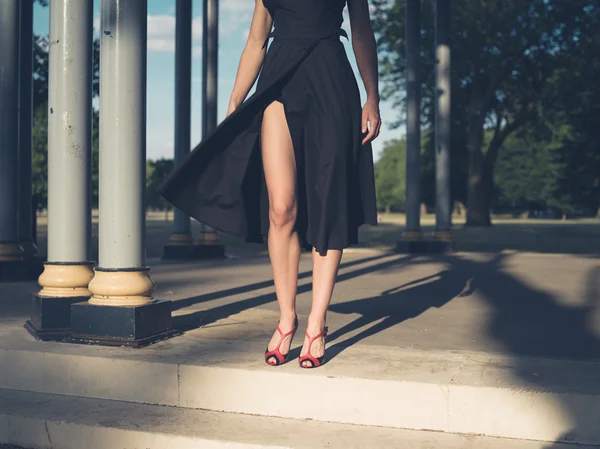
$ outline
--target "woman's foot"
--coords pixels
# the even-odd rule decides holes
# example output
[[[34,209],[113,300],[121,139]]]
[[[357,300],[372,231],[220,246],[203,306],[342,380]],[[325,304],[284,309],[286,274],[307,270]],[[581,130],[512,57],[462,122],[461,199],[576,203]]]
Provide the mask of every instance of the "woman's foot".
[[[326,339],[328,330],[324,321],[317,321],[312,323],[310,321],[305,335],[304,344],[300,354],[299,363],[302,368],[314,368],[323,364],[324,360]]]
[[[281,318],[265,352],[265,359],[266,363],[272,366],[280,365],[287,362],[289,354],[292,340],[298,325],[297,316],[292,318]]]

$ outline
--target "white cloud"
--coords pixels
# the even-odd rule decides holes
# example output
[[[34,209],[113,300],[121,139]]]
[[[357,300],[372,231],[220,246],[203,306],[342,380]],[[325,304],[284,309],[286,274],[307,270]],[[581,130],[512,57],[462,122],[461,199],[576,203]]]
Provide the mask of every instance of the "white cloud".
[[[222,12],[233,12],[237,13],[244,12],[248,12],[253,13],[255,3],[251,0],[221,0],[220,7]]]
[[[148,42],[148,51],[167,53],[173,53],[175,50],[175,33],[176,21],[174,15],[149,15],[147,24]],[[202,16],[193,17],[192,24],[192,35],[193,47],[192,51],[193,57],[197,57],[201,55],[201,45],[197,45],[202,41]]]
[[[147,46],[148,51],[160,53],[173,53],[175,49],[175,44],[174,40],[162,38],[154,38],[148,39]]]
[[[220,18],[220,26],[219,31],[221,36],[227,38],[237,34],[242,35],[246,40],[248,35],[250,26],[252,19],[252,13],[236,14],[230,13],[228,14],[222,14]]]

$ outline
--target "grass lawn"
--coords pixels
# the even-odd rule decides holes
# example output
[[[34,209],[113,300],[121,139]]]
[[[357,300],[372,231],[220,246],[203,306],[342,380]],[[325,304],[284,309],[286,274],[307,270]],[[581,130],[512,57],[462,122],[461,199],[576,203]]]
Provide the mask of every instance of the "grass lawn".
[[[489,228],[464,228],[464,219],[455,216],[453,233],[457,250],[469,252],[523,251],[527,252],[552,253],[600,254],[600,220],[592,219],[570,220],[511,219],[500,217],[493,219],[493,226]],[[359,247],[386,249],[392,249],[401,235],[405,220],[403,214],[381,214],[379,226],[364,226],[359,233]],[[166,215],[161,212],[149,212],[147,218],[147,258],[160,257],[172,231],[172,214]],[[226,247],[229,254],[244,257],[266,254],[266,246],[246,243],[242,240],[226,235],[221,235],[221,241]],[[46,255],[47,218],[41,215],[38,219],[38,247],[41,255]],[[429,215],[422,218],[423,231],[426,238],[430,238],[435,228],[435,218]],[[97,214],[93,216],[93,259],[97,261]],[[199,224],[192,220],[192,234],[197,237],[199,231]]]

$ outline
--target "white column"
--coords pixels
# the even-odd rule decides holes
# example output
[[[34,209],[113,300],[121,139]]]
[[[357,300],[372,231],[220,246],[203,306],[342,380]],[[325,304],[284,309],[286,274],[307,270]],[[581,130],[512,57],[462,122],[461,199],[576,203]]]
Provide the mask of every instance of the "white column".
[[[91,212],[90,205],[91,183],[92,71],[92,26],[93,10],[91,2],[76,0],[50,0],[50,40],[48,120],[48,262],[81,262],[90,260]]]
[[[450,128],[451,124],[450,109],[451,94],[450,89],[450,48],[449,43],[450,21],[450,0],[436,0],[435,6],[436,66],[436,111],[435,130],[436,172],[436,240],[451,240],[451,210],[450,157]]]
[[[92,37],[93,7],[92,2],[76,0],[50,0],[49,92],[48,103],[48,257],[38,283],[43,287],[38,296],[47,297],[84,297],[90,295],[88,285],[93,276],[91,257],[91,162],[92,128]]]
[[[116,0],[101,0],[100,65],[99,232],[99,259],[94,278],[89,287],[93,295],[89,304],[124,306],[148,304],[154,301],[151,296],[154,284],[145,265],[145,210],[144,206],[146,143],[146,61],[147,29],[147,0],[124,1]]]
[[[420,58],[420,48],[421,14],[419,1],[407,1],[406,6],[406,61],[407,83],[407,108],[406,141],[406,228],[403,234],[404,240],[417,240],[421,239],[420,214],[420,161],[421,157],[420,120],[421,111],[420,104],[421,99]]]

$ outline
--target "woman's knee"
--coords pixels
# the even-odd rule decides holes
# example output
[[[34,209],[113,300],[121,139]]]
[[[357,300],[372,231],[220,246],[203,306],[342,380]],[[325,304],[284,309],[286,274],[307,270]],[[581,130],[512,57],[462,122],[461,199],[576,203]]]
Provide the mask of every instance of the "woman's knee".
[[[270,205],[270,217],[271,225],[277,228],[281,228],[293,227],[295,223],[297,214],[297,209],[295,201],[273,201]]]

